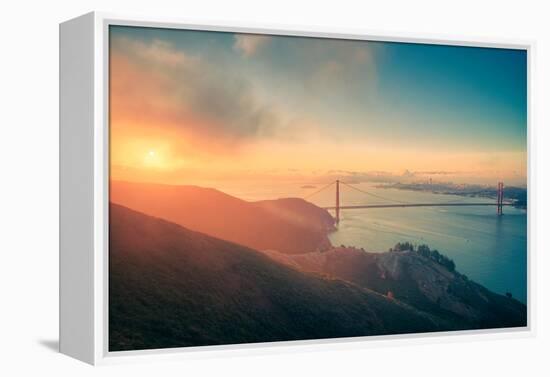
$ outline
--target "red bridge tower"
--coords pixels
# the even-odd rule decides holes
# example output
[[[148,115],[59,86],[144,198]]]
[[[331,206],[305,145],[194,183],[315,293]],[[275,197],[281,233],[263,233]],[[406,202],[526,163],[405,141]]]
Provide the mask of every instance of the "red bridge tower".
[[[503,214],[502,208],[503,206],[503,200],[504,196],[503,189],[503,182],[498,182],[497,195],[497,215],[500,216]]]
[[[335,220],[336,224],[338,224],[340,219],[340,202],[339,189],[339,185],[340,181],[338,180],[336,180],[336,199],[335,216]]]

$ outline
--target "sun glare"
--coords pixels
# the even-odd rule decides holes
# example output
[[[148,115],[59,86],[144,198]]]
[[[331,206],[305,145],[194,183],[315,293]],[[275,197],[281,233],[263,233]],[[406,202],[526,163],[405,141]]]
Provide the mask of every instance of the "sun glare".
[[[151,149],[149,150],[148,150],[144,158],[144,163],[145,167],[154,168],[160,168],[164,167],[165,163],[162,157],[156,150]]]

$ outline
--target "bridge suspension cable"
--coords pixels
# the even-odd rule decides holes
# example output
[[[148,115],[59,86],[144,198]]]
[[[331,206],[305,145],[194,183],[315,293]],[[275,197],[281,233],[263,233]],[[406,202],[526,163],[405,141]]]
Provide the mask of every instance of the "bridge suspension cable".
[[[377,198],[380,199],[392,202],[403,204],[410,204],[410,202],[402,201],[397,200],[388,198],[378,195],[362,190],[349,184],[344,182],[339,182],[355,190],[360,192]]]
[[[332,185],[336,183],[334,182],[336,181],[332,182],[318,190],[303,197],[304,200],[309,198],[317,194],[326,189]]]
[[[460,198],[459,198],[447,201],[443,201],[440,203],[444,204],[457,203],[463,202],[468,198],[462,197]]]
[[[404,201],[393,199],[367,191],[358,188],[346,182],[340,181],[339,183],[359,192],[382,200],[399,204],[415,204],[408,201]],[[336,181],[334,181],[303,197],[303,199],[308,199],[313,196],[319,193],[328,188],[334,184],[336,184]],[[440,202],[440,204],[447,204],[458,203],[467,199],[463,197]]]
[[[350,184],[337,180],[324,186],[312,193],[306,196],[302,199],[307,199],[314,195],[315,195],[336,183],[336,206],[322,207],[327,210],[335,210],[335,222],[338,223],[340,218],[339,215],[340,209],[380,208],[416,207],[449,206],[482,206],[495,205],[494,203],[482,202],[477,202],[473,203],[467,202],[462,202],[463,198],[453,199],[448,201],[424,203],[416,203],[392,199],[360,189]],[[371,204],[342,206],[340,203],[340,196],[339,187],[340,183],[361,193],[386,201],[393,202],[393,204]],[[499,182],[498,186],[497,203],[497,214],[502,216],[502,207],[514,205],[513,203],[504,203],[503,187],[503,183]]]

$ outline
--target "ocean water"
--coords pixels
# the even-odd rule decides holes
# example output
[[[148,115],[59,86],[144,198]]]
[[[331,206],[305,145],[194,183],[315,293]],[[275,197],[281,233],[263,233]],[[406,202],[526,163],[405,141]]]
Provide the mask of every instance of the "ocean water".
[[[341,210],[341,220],[336,231],[329,236],[334,246],[340,245],[353,246],[372,252],[384,252],[397,243],[408,241],[417,244],[426,244],[430,247],[453,259],[459,272],[499,294],[510,292],[517,300],[527,303],[527,210],[504,206],[504,216],[496,216],[496,206],[469,206],[467,207],[426,207]],[[397,201],[413,203],[474,202],[487,202],[493,199],[476,198],[392,189],[376,188],[374,184],[363,183],[353,186],[375,195],[368,195],[342,185],[340,187],[340,205],[381,204]],[[316,184],[314,188],[302,188],[303,184],[272,184],[268,186],[248,184],[244,190],[242,184],[222,187],[221,190],[246,200],[272,199],[282,197],[304,197],[324,186]],[[307,199],[318,206],[335,206],[335,185]]]

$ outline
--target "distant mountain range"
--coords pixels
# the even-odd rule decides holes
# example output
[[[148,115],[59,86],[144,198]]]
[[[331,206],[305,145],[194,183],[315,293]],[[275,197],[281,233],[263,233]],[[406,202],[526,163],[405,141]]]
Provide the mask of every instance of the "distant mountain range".
[[[459,184],[439,182],[418,182],[406,183],[396,182],[398,183],[382,184],[375,186],[378,188],[390,188],[403,190],[422,191],[448,195],[456,195],[468,197],[479,197],[488,198],[496,200],[497,190],[495,187],[469,184]],[[527,209],[527,189],[523,187],[505,186],[504,191],[504,199],[512,201],[517,208]]]

